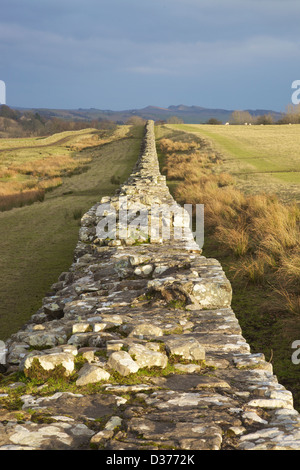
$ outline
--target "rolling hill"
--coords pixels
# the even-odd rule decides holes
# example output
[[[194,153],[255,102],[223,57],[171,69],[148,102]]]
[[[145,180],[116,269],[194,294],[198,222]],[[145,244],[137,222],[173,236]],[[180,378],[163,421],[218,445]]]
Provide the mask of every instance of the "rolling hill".
[[[211,109],[198,106],[172,105],[166,108],[155,106],[150,106],[140,109],[132,109],[120,111],[102,110],[94,108],[86,109],[81,108],[72,110],[39,108],[35,109],[13,108],[22,111],[34,111],[47,118],[58,118],[70,120],[93,120],[104,119],[114,121],[121,124],[124,123],[133,116],[137,116],[147,120],[150,119],[155,121],[162,120],[166,120],[174,116],[178,117],[185,123],[205,123],[211,118],[215,118],[224,123],[229,120],[233,110],[217,109]],[[244,110],[255,116],[259,116],[267,114],[271,114],[275,120],[279,119],[284,115],[276,111],[259,109],[257,110]]]

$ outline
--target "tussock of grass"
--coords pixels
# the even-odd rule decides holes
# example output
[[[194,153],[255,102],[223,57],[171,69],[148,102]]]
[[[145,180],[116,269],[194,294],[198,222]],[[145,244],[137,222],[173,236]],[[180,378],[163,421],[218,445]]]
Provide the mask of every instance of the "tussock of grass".
[[[165,139],[161,139],[160,144],[161,149],[164,153],[183,152],[189,151],[194,149],[198,147],[200,145],[195,141],[190,141],[186,142],[180,141],[175,141],[170,139],[164,138]]]
[[[54,177],[59,176],[63,173],[71,172],[80,165],[91,161],[91,159],[75,159],[70,155],[56,155],[27,162],[17,165],[12,165],[12,170],[17,173],[28,175],[35,177]]]
[[[231,227],[229,228],[225,226],[218,226],[216,229],[216,235],[215,233],[216,238],[220,243],[224,244],[237,256],[242,256],[246,254],[249,248],[249,235],[247,232],[246,228],[240,228],[236,229]]]
[[[300,295],[296,293],[292,292],[286,288],[281,286],[281,287],[275,289],[276,292],[281,299],[284,304],[286,309],[291,313],[296,315],[300,315]]]
[[[0,211],[4,211],[9,210],[15,207],[23,207],[24,205],[28,205],[38,201],[40,202],[44,201],[45,193],[44,189],[33,189],[35,190],[20,191],[19,193],[15,193],[4,196],[0,196]]]

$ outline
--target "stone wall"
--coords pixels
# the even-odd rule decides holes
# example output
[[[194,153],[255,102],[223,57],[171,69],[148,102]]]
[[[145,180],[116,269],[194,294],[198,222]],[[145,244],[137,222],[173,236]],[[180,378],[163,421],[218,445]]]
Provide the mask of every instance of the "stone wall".
[[[52,391],[47,380],[29,391],[25,383],[10,381],[0,396],[0,449],[60,449],[153,450],[166,449],[181,450],[287,450],[300,448],[299,414],[293,407],[293,395],[279,384],[270,364],[262,354],[252,354],[231,307],[231,286],[218,260],[203,257],[188,228],[180,239],[174,235],[183,220],[182,211],[170,194],[164,177],[160,174],[155,144],[154,122],[148,121],[142,151],[129,179],[113,196],[104,198],[83,216],[73,263],[69,271],[62,274],[45,299],[41,308],[22,329],[9,339],[5,378],[20,370],[32,379],[43,371],[50,375],[58,372],[66,377],[70,389]],[[155,206],[172,206],[173,212],[170,237],[165,239],[158,233],[146,233],[147,223],[156,216]],[[23,416],[8,410],[5,404],[17,390]],[[136,234],[132,222],[139,209],[140,230]],[[166,227],[170,219],[164,215],[159,219],[160,227]],[[106,235],[100,229],[105,221],[111,228]],[[126,226],[123,215],[129,213]],[[32,420],[37,415],[44,418]]]

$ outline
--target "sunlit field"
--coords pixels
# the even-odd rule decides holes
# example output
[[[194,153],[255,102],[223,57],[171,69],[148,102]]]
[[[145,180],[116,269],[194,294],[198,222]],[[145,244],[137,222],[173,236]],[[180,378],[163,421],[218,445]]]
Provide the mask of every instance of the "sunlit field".
[[[103,131],[92,129],[84,129],[77,131],[61,132],[45,138],[28,138],[0,139],[0,211],[22,206],[44,199],[46,191],[54,188],[62,184],[62,177],[85,171],[92,158],[92,154],[82,153],[83,149],[100,146],[107,142],[112,138],[107,131]]]
[[[300,124],[283,125],[197,125],[184,124],[167,126],[178,130],[183,130],[208,139],[215,150],[219,153],[222,160],[222,170],[232,174],[236,177],[238,186],[248,192],[257,193],[263,188],[269,192],[274,192],[284,200],[296,199],[300,201]]]

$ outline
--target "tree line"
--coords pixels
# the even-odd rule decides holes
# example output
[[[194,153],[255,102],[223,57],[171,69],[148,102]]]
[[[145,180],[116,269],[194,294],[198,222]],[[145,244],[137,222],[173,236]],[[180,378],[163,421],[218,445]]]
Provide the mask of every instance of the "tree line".
[[[13,109],[6,105],[0,105],[0,136],[5,137],[17,137],[40,136],[45,136],[60,132],[84,129],[84,128],[107,129],[114,129],[117,125],[115,122],[101,118],[93,120],[69,120],[56,117],[46,117],[41,115],[37,112],[27,111],[23,112]]]
[[[274,116],[270,113],[262,115],[256,116],[252,115],[250,112],[241,110],[234,110],[229,119],[228,124],[237,125],[248,124],[261,125],[284,124],[300,124],[300,105],[288,105],[285,113],[283,113],[281,118],[276,120]],[[212,118],[207,121],[207,124],[213,124],[217,125],[223,123],[217,119]]]

